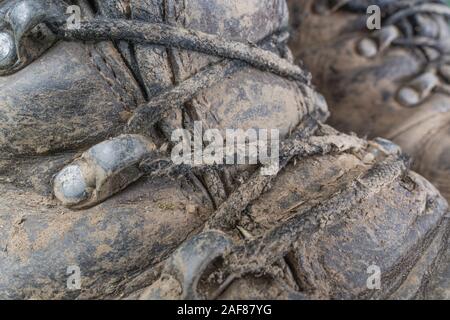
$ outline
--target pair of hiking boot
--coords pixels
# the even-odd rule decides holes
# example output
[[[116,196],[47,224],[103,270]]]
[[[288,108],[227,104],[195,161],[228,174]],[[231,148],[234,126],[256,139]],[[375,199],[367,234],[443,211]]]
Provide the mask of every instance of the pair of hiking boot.
[[[142,0],[74,1],[46,0],[32,1],[7,0],[0,2],[0,151],[1,155],[0,198],[0,294],[1,298],[38,299],[143,298],[244,299],[430,298],[446,294],[440,266],[448,237],[447,202],[427,180],[409,169],[409,162],[397,145],[380,137],[369,141],[338,131],[324,124],[328,115],[327,103],[311,84],[310,75],[294,64],[287,45],[288,7],[284,0],[250,0],[146,1]],[[173,164],[171,134],[179,128],[194,132],[199,121],[205,129],[278,129],[281,136],[278,173],[263,176],[262,165],[190,166]],[[78,27],[69,27],[66,12],[76,13],[75,4],[82,14]],[[379,286],[372,284],[371,270],[380,270]]]

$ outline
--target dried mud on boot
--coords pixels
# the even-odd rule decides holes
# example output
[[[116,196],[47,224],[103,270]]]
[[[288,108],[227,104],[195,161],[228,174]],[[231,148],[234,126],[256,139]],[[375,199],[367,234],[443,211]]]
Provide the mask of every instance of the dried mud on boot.
[[[311,86],[309,73],[293,63],[287,46],[288,10],[285,0],[131,1],[80,1],[83,16],[80,31],[68,31],[63,23],[65,1],[48,0],[30,1],[11,0],[0,2],[0,34],[5,33],[19,45],[6,47],[7,63],[1,65],[0,94],[0,136],[0,270],[0,297],[12,299],[176,298],[213,299],[306,299],[411,297],[418,295],[429,282],[428,271],[436,267],[444,233],[440,227],[448,209],[446,202],[428,181],[408,169],[408,163],[395,144],[382,139],[368,141],[343,133],[323,124],[329,114],[324,98]],[[172,166],[170,155],[172,131],[182,128],[192,132],[197,120],[207,129],[278,129],[280,136],[280,171],[274,176],[261,176],[259,166]],[[367,268],[374,263],[382,269],[386,280],[380,291],[367,289]],[[67,271],[77,266],[81,273],[81,288],[68,288]],[[36,28],[44,28],[43,45],[27,42],[35,37]],[[28,10],[23,20],[9,19],[17,8]],[[34,52],[24,59],[23,52]]]

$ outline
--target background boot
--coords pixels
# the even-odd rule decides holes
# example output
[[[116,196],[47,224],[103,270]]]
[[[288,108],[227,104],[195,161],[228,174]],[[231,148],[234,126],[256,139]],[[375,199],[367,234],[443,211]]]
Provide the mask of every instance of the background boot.
[[[394,141],[400,145],[404,151],[413,157],[415,169],[433,182],[446,197],[450,198],[450,82],[449,72],[450,30],[448,20],[450,8],[441,1],[374,1],[329,1],[289,0],[294,34],[291,45],[295,55],[313,74],[315,83],[333,107],[330,122],[343,131],[353,131],[370,137],[381,136]],[[367,23],[369,17],[366,13],[368,6],[374,2],[380,5],[383,24],[381,30],[368,30]]]
[[[298,61],[304,61],[304,65],[313,72],[313,81],[332,105],[330,122],[344,131],[354,131],[362,135],[387,137],[398,143],[404,151],[413,156],[414,168],[433,182],[446,197],[450,198],[450,102],[448,69],[448,57],[450,40],[448,23],[449,9],[439,1],[412,1],[408,2],[386,1],[329,1],[289,0],[293,33],[291,46]],[[432,280],[437,291],[428,291],[431,297],[449,299],[449,289],[448,278],[450,262],[448,252],[441,262],[441,270],[436,279]],[[368,30],[366,9],[372,4],[380,5],[383,25],[381,30]]]
[[[320,123],[327,115],[326,103],[310,86],[307,73],[289,63],[290,52],[286,47],[287,7],[284,1],[232,2],[225,0],[187,2],[169,1],[154,2],[120,1],[77,2],[84,17],[79,29],[69,29],[63,9],[72,4],[59,1],[2,1],[2,52],[4,56],[0,86],[0,116],[5,120],[0,128],[0,148],[3,160],[0,205],[0,295],[4,298],[90,298],[157,297],[185,296],[197,298],[246,297],[264,298],[333,297],[413,297],[423,287],[426,271],[433,268],[446,233],[442,223],[447,209],[447,203],[427,181],[409,170],[397,147],[384,139],[370,142],[342,134]],[[201,121],[204,128],[279,129],[281,140],[280,173],[270,176],[261,175],[262,168],[247,166],[184,168],[170,165],[170,136],[174,129],[184,128],[193,133],[195,120]],[[367,269],[374,264],[386,275],[386,283],[376,291],[367,289]],[[160,282],[169,281],[170,292],[161,292]],[[230,277],[220,275],[220,257]],[[80,272],[80,288],[73,282],[77,267]],[[209,245],[197,250],[206,238]],[[203,281],[205,272],[213,275]],[[114,43],[99,41],[114,38]],[[22,19],[14,18],[18,11]]]

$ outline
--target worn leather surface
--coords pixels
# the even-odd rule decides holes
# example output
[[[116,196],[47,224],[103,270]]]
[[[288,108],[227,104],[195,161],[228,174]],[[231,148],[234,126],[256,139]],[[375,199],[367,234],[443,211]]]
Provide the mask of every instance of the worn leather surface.
[[[28,127],[11,111],[6,114],[14,120],[9,128],[14,139],[6,139],[0,147],[24,168],[11,167],[11,162],[5,163],[0,188],[0,297],[7,298],[87,298],[123,297],[152,283],[158,273],[160,263],[186,239],[196,233],[213,210],[213,202],[203,184],[194,180],[145,177],[121,193],[90,209],[75,211],[64,208],[45,191],[51,181],[50,177],[88,147],[119,132],[123,123],[122,113],[133,109],[145,96],[150,99],[164,88],[181,81],[215,59],[198,54],[151,46],[130,47],[127,43],[116,44],[120,50],[110,52],[119,66],[114,74],[121,74],[120,83],[132,86],[121,92],[121,86],[99,72],[90,59],[85,44],[60,43],[19,73],[0,79],[10,84],[3,88],[15,88],[13,78],[22,85],[21,90],[30,94],[40,92],[37,106],[58,121],[41,123],[29,112],[33,126]],[[405,270],[411,269],[422,250],[412,250],[425,247],[448,206],[432,186],[412,172],[405,181],[387,184],[385,191],[349,212],[350,219],[296,244],[292,260],[302,278],[298,282],[309,296],[313,296],[309,289],[316,288],[316,298],[357,297],[364,293],[364,278],[367,266],[373,260],[391,273],[394,280],[379,295],[388,295]],[[234,76],[203,92],[181,112],[165,122],[168,127],[188,126],[194,118],[202,120],[206,127],[231,128],[279,128],[284,135],[299,122],[308,110],[307,102],[296,85],[275,76],[250,69],[245,69]],[[112,16],[129,15],[136,19],[163,21],[244,41],[256,41],[287,25],[287,9],[283,1],[232,1],[228,0],[200,1],[131,1],[130,11],[123,10],[125,1],[100,1],[100,12]],[[281,175],[273,191],[265,195],[249,208],[250,216],[256,221],[255,234],[263,232],[291,213],[290,208],[301,202],[301,206],[308,206],[327,198],[378,161],[372,158],[367,159],[364,154],[317,157],[289,166]],[[263,282],[251,278],[235,281],[223,297],[294,298],[286,291],[272,288],[280,279]],[[79,265],[82,277],[82,290],[67,291],[67,266]],[[6,107],[0,110],[17,110],[27,100],[0,87],[0,99],[18,101],[14,109]],[[23,135],[11,129],[15,126],[25,126],[31,134]],[[58,90],[60,84],[64,84],[71,90]],[[73,73],[66,74],[58,70],[77,70]],[[137,83],[144,84],[145,90],[140,92]],[[278,48],[271,48],[276,52],[287,54]],[[53,100],[58,107],[50,109]],[[433,200],[433,205],[427,206],[429,198]],[[64,54],[71,59],[59,59]],[[108,67],[101,72],[108,74]],[[54,138],[46,140],[47,134]],[[236,232],[235,239],[241,241]]]

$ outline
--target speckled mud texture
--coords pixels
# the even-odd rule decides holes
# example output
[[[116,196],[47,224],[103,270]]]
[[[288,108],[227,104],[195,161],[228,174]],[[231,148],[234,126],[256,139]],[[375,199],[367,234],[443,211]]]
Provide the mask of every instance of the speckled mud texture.
[[[22,19],[9,19],[0,29],[22,40],[26,50],[17,54],[17,63],[0,59],[0,202],[0,298],[9,299],[363,299],[447,297],[448,273],[448,203],[429,181],[409,169],[409,160],[394,143],[381,138],[370,141],[336,131],[323,123],[329,115],[325,100],[310,84],[309,73],[292,64],[292,54],[287,47],[288,7],[284,0],[124,0],[78,1],[86,21],[100,17],[118,35],[115,41],[79,41],[99,35],[99,30],[68,35],[57,22],[62,10],[70,1],[38,0]],[[278,129],[280,133],[280,173],[272,176],[261,176],[259,166],[235,166],[191,168],[170,166],[170,132],[181,127],[193,131],[195,121],[201,121],[204,129]],[[168,24],[173,33],[154,44],[145,37],[145,23]],[[381,290],[367,289],[367,267],[377,264],[383,272]],[[81,272],[81,290],[69,290],[67,267],[78,266]],[[0,15],[11,17],[16,4],[28,9],[29,1],[0,0]],[[144,33],[134,43],[123,36],[137,31]],[[35,41],[35,23],[46,31],[38,37],[45,47]],[[180,44],[162,41],[167,37],[181,36]],[[37,17],[32,12],[52,12]],[[138,115],[140,125],[131,126]]]

